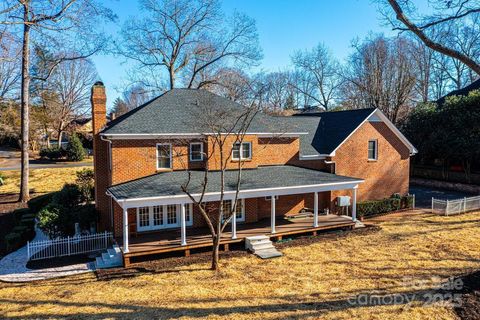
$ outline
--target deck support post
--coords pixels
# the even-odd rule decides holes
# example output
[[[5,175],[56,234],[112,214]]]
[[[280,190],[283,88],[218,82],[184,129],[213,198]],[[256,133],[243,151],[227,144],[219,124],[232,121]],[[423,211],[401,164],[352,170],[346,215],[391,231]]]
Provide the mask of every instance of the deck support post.
[[[318,192],[314,192],[314,220],[313,227],[318,227]]]
[[[233,212],[233,216],[231,222],[232,223],[231,228],[232,232],[231,233],[231,239],[235,240],[236,238],[237,240],[237,233],[236,226],[237,228],[236,221],[236,212]],[[238,206],[238,203],[237,204]]]
[[[125,253],[129,252],[129,233],[128,214],[128,210],[125,208],[123,208],[123,219],[124,223],[123,238],[123,252]]]
[[[356,216],[357,208],[357,190],[358,186],[355,186],[352,190],[352,220],[355,221],[357,220]]]
[[[276,233],[275,227],[275,223],[276,207],[276,202],[275,197],[273,194],[271,197],[271,232],[272,234]]]
[[[181,245],[183,246],[187,245],[186,238],[186,223],[185,219],[186,213],[185,204],[181,204],[181,216],[180,220],[181,224]]]

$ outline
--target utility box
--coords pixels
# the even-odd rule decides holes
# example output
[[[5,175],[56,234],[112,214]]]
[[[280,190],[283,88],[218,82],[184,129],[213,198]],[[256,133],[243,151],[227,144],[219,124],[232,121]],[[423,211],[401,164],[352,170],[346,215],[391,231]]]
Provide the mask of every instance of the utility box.
[[[341,196],[337,197],[337,206],[342,207],[346,207],[350,206],[351,198],[350,196]]]

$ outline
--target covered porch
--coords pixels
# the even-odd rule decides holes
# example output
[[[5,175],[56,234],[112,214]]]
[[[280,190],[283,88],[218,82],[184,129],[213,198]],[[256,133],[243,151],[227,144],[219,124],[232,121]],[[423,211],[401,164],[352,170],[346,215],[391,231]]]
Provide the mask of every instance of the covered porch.
[[[341,176],[314,170],[290,166],[272,166],[242,171],[241,190],[237,193],[235,189],[236,175],[235,171],[227,171],[225,175],[225,189],[223,195],[224,201],[243,201],[254,198],[268,199],[267,206],[269,218],[265,219],[265,215],[254,221],[239,224],[241,215],[234,213],[226,231],[222,236],[221,244],[228,248],[228,244],[244,241],[246,237],[257,235],[266,235],[277,239],[287,235],[306,233],[315,233],[320,230],[348,227],[352,227],[356,220],[356,200],[358,184],[364,180]],[[185,171],[163,173],[108,188],[108,193],[122,209],[122,237],[117,237],[122,249],[127,266],[131,257],[175,251],[184,251],[188,255],[191,249],[213,246],[208,229],[197,227],[186,228],[193,222],[192,200],[179,188],[188,176]],[[352,196],[351,208],[351,217],[332,215],[321,215],[319,205],[319,193],[338,190],[349,190]],[[277,212],[277,199],[293,195],[313,195],[313,207],[309,216],[285,219],[284,212]],[[191,195],[196,199],[202,198],[202,203],[220,201],[219,172],[210,172],[209,183],[203,197],[201,193],[204,174],[196,171],[190,177]],[[161,215],[165,224],[172,223],[167,219],[174,218],[178,226],[168,230],[152,233],[137,233],[136,237],[131,237],[130,232],[129,209],[135,209],[137,213],[136,219],[139,221],[141,213],[152,226]]]
[[[230,244],[244,242],[246,237],[261,235],[266,235],[273,239],[279,240],[290,235],[309,234],[316,235],[318,231],[330,230],[344,228],[352,228],[355,224],[351,217],[331,214],[318,216],[317,223],[314,225],[314,217],[310,216],[290,219],[278,219],[273,234],[270,222],[267,218],[257,222],[241,224],[237,225],[236,237],[233,237],[232,228],[228,228],[222,235],[221,244],[224,250],[228,250]],[[159,233],[145,233],[131,238],[128,245],[128,252],[124,251],[123,238],[116,239],[124,252],[124,258],[127,265],[129,264],[130,258],[135,257],[178,251],[183,251],[187,257],[192,249],[207,248],[212,246],[212,240],[208,228],[196,228],[188,231],[190,232],[186,236],[186,244],[182,245],[182,235],[180,230],[172,230]]]

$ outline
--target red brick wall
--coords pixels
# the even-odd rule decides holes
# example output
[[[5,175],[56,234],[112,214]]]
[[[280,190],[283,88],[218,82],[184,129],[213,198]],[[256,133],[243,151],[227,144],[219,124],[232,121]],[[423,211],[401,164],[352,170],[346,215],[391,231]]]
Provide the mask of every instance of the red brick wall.
[[[359,185],[357,196],[358,201],[370,199],[381,199],[386,197],[390,197],[393,193],[399,193],[404,194],[408,192],[409,180],[409,150],[385,124],[381,122],[368,122],[363,125],[336,151],[336,155],[332,158],[336,164],[336,174],[343,175],[365,179],[365,182]],[[378,139],[378,161],[368,161],[368,141],[372,139]],[[346,192],[334,192],[331,197],[336,197],[337,194]]]
[[[160,139],[158,140],[113,140],[112,145],[112,167],[113,169],[112,184],[116,184],[136,179],[154,174],[158,172],[171,171],[167,169],[161,169],[157,170],[157,143],[172,143],[172,164],[173,170],[200,169],[205,167],[205,161],[195,161],[193,162],[189,160],[189,146],[190,142],[196,142],[199,140],[174,140]],[[206,152],[206,145],[204,145],[204,152]]]

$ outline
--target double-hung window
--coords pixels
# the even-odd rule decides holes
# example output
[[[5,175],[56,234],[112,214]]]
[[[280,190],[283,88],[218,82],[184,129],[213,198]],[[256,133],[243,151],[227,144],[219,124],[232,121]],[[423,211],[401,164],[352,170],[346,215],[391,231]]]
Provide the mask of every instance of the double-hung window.
[[[157,169],[171,169],[172,167],[172,148],[171,144],[157,144]]]
[[[378,160],[378,140],[369,140],[368,143],[368,160],[369,160],[373,161]]]
[[[249,142],[245,142],[241,143],[237,142],[233,145],[232,152],[232,159],[235,160],[242,160],[251,159],[252,157],[251,143]]]
[[[190,161],[194,162],[195,161],[203,161],[203,143],[201,142],[193,142],[195,143],[190,143]]]

